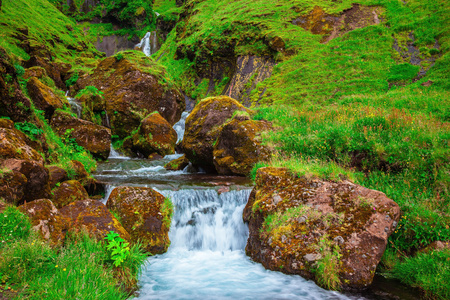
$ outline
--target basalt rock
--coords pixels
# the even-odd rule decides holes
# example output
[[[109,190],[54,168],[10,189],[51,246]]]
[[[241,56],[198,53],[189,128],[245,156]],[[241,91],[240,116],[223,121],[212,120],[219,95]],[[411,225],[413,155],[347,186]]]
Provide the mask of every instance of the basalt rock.
[[[228,175],[240,175],[245,176],[249,174],[254,164],[259,161],[263,161],[267,159],[269,155],[269,149],[261,144],[259,138],[260,132],[270,130],[272,127],[270,123],[265,121],[255,121],[244,115],[245,116],[237,116],[231,121],[225,124],[221,130],[213,149],[214,165],[219,174]]]
[[[49,173],[48,169],[40,162],[36,161],[28,160],[11,159],[7,159],[1,163],[1,168],[5,168],[10,170],[19,172],[25,176],[27,180],[23,190],[24,194],[22,198],[18,203],[23,203],[23,201],[29,202],[38,199],[46,199],[50,198]],[[24,182],[20,180],[20,185]]]
[[[111,231],[118,233],[123,239],[130,241],[130,236],[120,223],[105,206],[104,204],[97,200],[87,199],[88,200],[76,201],[60,209],[60,214],[69,219],[70,230],[74,232],[87,231],[89,235],[98,239],[99,240],[103,240],[106,235]]]
[[[107,202],[107,207],[118,214],[124,227],[130,234],[132,241],[140,240],[146,250],[153,254],[158,254],[166,252],[170,244],[168,233],[170,226],[170,220],[172,212],[171,206],[168,206],[164,196],[150,188],[130,187],[118,187],[113,190]]]
[[[85,200],[89,198],[88,194],[84,187],[81,185],[79,181],[75,180],[71,180],[61,183],[59,187],[58,187],[53,190],[53,196],[52,200],[55,205],[59,209],[73,202],[78,201]]]
[[[65,240],[65,235],[69,227],[68,219],[64,218],[58,210],[49,199],[40,199],[20,206],[19,209],[29,217],[33,227],[33,229],[40,233],[43,238],[49,241],[53,245],[61,244]]]
[[[137,51],[131,51],[127,52],[120,52],[123,58],[109,57],[100,62],[92,74],[82,77],[78,80],[77,87],[81,89],[91,85],[96,87],[103,92],[106,100],[106,107],[113,133],[119,135],[119,137],[124,138],[130,135],[132,131],[138,128],[143,118],[153,111],[157,111],[172,125],[180,119],[181,115],[185,108],[185,103],[184,98],[178,90],[169,86],[164,77],[164,72],[151,60],[142,53]]]
[[[41,82],[35,77],[31,77],[27,83],[27,89],[32,100],[37,109],[44,111],[46,119],[50,119],[57,108],[62,109],[66,101],[65,101],[55,94],[51,88],[45,85]]]
[[[189,160],[187,159],[185,155],[184,155],[180,157],[176,159],[175,159],[164,165],[164,168],[168,170],[176,171],[183,170],[189,164]]]
[[[186,119],[185,132],[181,146],[186,156],[194,165],[199,166],[209,171],[214,171],[213,152],[213,146],[219,136],[221,127],[228,119],[230,119],[235,111],[243,111],[249,113],[251,112],[234,99],[224,96],[205,98],[198,104]]]
[[[66,170],[57,166],[47,166],[47,167],[49,171],[50,178],[49,180],[50,188],[54,188],[57,183],[60,183],[65,181],[68,180],[68,175]]]
[[[21,132],[15,129],[0,128],[0,159],[5,159],[12,158],[32,160],[43,162],[43,157],[33,148],[27,144],[28,138]]]
[[[142,121],[138,131],[131,138],[131,143],[124,143],[124,148],[127,144],[131,146],[131,151],[142,154],[144,157],[148,158],[151,154],[156,153],[162,156],[169,154],[173,154],[175,151],[175,147],[177,139],[177,133],[172,127],[159,113],[156,112],[151,114],[144,119]]]
[[[262,168],[257,171],[256,185],[244,210],[244,221],[249,223],[250,234],[245,251],[254,261],[262,263],[265,268],[291,274],[297,274],[320,283],[321,275],[314,271],[321,263],[333,264],[339,279],[334,288],[353,289],[363,289],[371,284],[377,266],[384,252],[389,235],[393,232],[400,216],[400,210],[397,204],[388,198],[383,193],[365,188],[347,181],[331,182],[297,176],[282,168]]]
[[[75,139],[78,145],[89,151],[94,157],[107,160],[110,152],[111,138],[111,132],[108,128],[83,120],[76,118],[65,112],[57,110],[51,120],[51,126],[60,136],[64,136],[69,129],[71,132],[70,137]]]

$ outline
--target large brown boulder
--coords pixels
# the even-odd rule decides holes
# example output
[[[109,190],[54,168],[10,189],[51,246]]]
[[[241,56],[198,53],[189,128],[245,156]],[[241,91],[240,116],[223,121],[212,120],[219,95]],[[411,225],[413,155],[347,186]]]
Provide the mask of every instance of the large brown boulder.
[[[43,238],[51,242],[52,245],[56,245],[61,243],[65,240],[65,235],[69,227],[68,220],[60,214],[58,210],[49,199],[39,199],[20,206],[19,209],[29,217],[33,227],[33,229],[40,233]]]
[[[36,199],[46,199],[50,198],[51,192],[49,184],[49,171],[41,162],[29,160],[7,159],[1,163],[0,168],[4,168],[21,173],[25,176],[27,180],[23,190],[24,194],[20,202],[27,201],[27,202],[32,201]]]
[[[49,185],[50,183],[50,188],[54,188],[57,183],[60,183],[65,181],[68,180],[68,174],[66,170],[57,166],[47,166],[48,170],[49,170],[50,180]]]
[[[33,148],[27,144],[27,137],[21,132],[16,129],[0,128],[0,159],[16,158],[18,159],[35,160],[43,163],[43,157]]]
[[[308,179],[296,175],[283,168],[262,168],[257,171],[256,185],[244,210],[244,221],[248,222],[250,233],[245,252],[255,261],[262,263],[265,268],[291,274],[297,274],[315,281],[326,288],[362,289],[371,284],[377,266],[384,252],[389,235],[393,232],[400,216],[400,208],[395,202],[387,198],[385,194],[359,186],[348,181],[330,182],[317,179]]]
[[[52,200],[57,208],[61,208],[73,202],[78,201],[85,200],[89,198],[88,194],[84,187],[81,185],[79,181],[75,180],[69,180],[59,184],[61,185],[53,190],[53,196]]]
[[[165,71],[158,65],[139,51],[127,51],[113,57],[109,57],[100,62],[92,74],[88,74],[80,78],[77,85],[79,89],[85,88],[87,86],[94,86],[104,93],[104,97],[106,101],[106,108],[110,120],[112,132],[122,138],[129,136],[132,131],[138,128],[143,118],[150,113],[157,110],[169,123],[173,125],[180,119],[181,115],[185,108],[185,101],[183,96],[173,85],[169,83],[164,75]]]
[[[186,120],[185,131],[184,137],[181,146],[186,156],[194,165],[202,167],[209,171],[214,170],[213,155],[213,146],[219,136],[221,127],[226,121],[232,117],[235,111],[242,111],[250,113],[250,111],[235,100],[226,96],[221,96],[203,99],[189,115]]]
[[[189,164],[189,160],[187,159],[185,155],[171,161],[164,165],[164,168],[167,170],[177,171],[182,170]]]
[[[124,227],[131,235],[132,241],[136,241],[140,240],[146,250],[153,254],[158,254],[166,252],[170,244],[168,234],[170,227],[172,208],[170,200],[165,198],[164,196],[150,188],[132,187],[118,187],[113,190],[108,199],[107,203],[107,207],[118,214]]]
[[[78,145],[86,149],[95,157],[101,159],[107,159],[110,153],[111,137],[111,130],[107,128],[88,121],[82,120],[72,116],[68,113],[58,110],[55,113],[51,120],[51,126],[60,136],[64,136],[69,129],[71,132],[69,137],[74,138]]]
[[[31,57],[26,63],[27,68],[36,67],[40,67],[45,69],[47,75],[53,80],[55,84],[59,89],[63,90],[67,89],[65,82],[69,76],[69,72],[71,68],[70,64],[58,62],[52,62],[49,58],[44,55],[35,55],[32,53]],[[28,51],[31,52],[33,51]]]
[[[54,92],[51,88],[45,85],[41,82],[35,77],[31,77],[27,83],[27,89],[31,99],[32,99],[35,106],[38,110],[43,110],[45,115],[46,119],[50,119],[57,108],[62,109],[66,101],[61,98],[57,95]]]
[[[22,200],[24,196],[27,182],[27,179],[25,175],[17,171],[6,168],[0,168],[0,199],[3,199],[7,203],[18,205]]]
[[[129,147],[132,152],[139,153],[148,158],[151,154],[156,153],[162,156],[175,153],[175,147],[177,139],[177,133],[172,127],[158,112],[154,112],[142,120],[139,130],[131,137],[129,142],[124,142],[124,148]]]
[[[61,215],[69,219],[70,230],[75,232],[83,230],[87,231],[92,236],[100,240],[101,240],[111,231],[118,233],[123,238],[129,241],[130,237],[128,233],[119,222],[104,205],[104,204],[96,200],[88,199],[86,200],[73,202],[70,204],[60,209]]]
[[[213,149],[214,165],[219,174],[228,175],[240,175],[245,176],[249,174],[255,163],[268,159],[269,151],[267,147],[261,145],[259,138],[260,132],[270,130],[272,127],[270,123],[265,121],[259,121],[251,120],[249,116],[243,115],[237,115],[233,120],[225,124],[221,130]]]

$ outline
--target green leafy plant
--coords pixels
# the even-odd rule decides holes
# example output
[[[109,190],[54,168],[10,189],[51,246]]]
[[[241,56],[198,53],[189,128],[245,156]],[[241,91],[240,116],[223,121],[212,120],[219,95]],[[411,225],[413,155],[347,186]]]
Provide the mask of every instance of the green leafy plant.
[[[17,129],[24,133],[35,140],[36,136],[41,135],[43,132],[43,130],[37,127],[35,124],[27,122],[16,122],[14,125],[16,129]]]
[[[78,73],[74,73],[65,83],[67,87],[69,87],[73,85],[78,81],[79,77]]]
[[[125,240],[118,235],[120,234],[113,232],[115,231],[110,231],[110,233],[104,238],[108,241],[107,250],[109,251],[111,260],[113,260],[113,264],[117,267],[121,265],[127,258],[130,254],[130,250],[129,243],[125,242]]]
[[[94,86],[86,86],[85,88],[79,91],[75,97],[78,98],[79,98],[84,95],[93,96],[102,96],[103,94],[104,93],[100,91]]]

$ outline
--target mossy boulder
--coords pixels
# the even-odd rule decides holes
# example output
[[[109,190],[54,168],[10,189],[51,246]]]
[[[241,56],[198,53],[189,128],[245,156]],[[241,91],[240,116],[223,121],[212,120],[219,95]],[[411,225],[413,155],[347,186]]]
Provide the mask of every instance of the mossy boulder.
[[[20,206],[19,209],[30,218],[34,230],[37,230],[44,239],[49,241],[53,245],[61,244],[65,240],[65,235],[69,227],[68,219],[62,216],[62,215],[54,205],[50,199],[39,199]]]
[[[111,231],[118,233],[123,238],[128,241],[130,241],[130,236],[120,223],[105,206],[104,204],[99,201],[90,199],[73,202],[72,203],[60,209],[60,214],[69,219],[70,231],[74,232],[87,231],[89,235],[98,239],[99,240],[103,240],[106,235]]]
[[[50,119],[56,109],[63,109],[64,104],[68,104],[66,100],[61,98],[56,94],[54,93],[53,89],[45,85],[41,82],[35,77],[31,77],[27,83],[27,89],[31,99],[32,99],[35,106],[38,110],[43,110],[45,115],[46,119]]]
[[[158,112],[154,112],[142,120],[139,130],[130,138],[132,142],[124,143],[124,148],[128,145],[132,147],[129,149],[133,152],[142,154],[143,156],[147,158],[152,154],[156,153],[162,156],[169,154],[173,154],[175,151],[175,147],[177,139],[177,133],[172,127]]]
[[[36,51],[32,51],[34,50],[29,48],[27,52],[31,54],[29,60],[24,65],[29,68],[36,67],[40,67],[45,69],[47,75],[53,80],[55,84],[59,89],[63,90],[67,89],[65,82],[70,76],[69,72],[71,68],[71,65],[67,63],[57,62],[52,62],[48,56],[48,54],[34,52],[48,52],[48,50],[40,51],[39,46],[41,45],[37,45]]]
[[[291,274],[297,274],[315,281],[326,288],[337,289],[365,289],[372,283],[376,268],[385,250],[388,238],[395,228],[400,216],[400,208],[395,202],[389,199],[383,193],[365,188],[347,181],[331,182],[297,176],[285,168],[259,168],[256,177],[256,185],[243,212],[244,221],[248,222],[250,233],[245,252],[255,261],[262,263],[265,268]]]
[[[94,157],[106,160],[108,157],[110,152],[111,138],[111,130],[103,126],[97,125],[91,122],[79,119],[70,115],[68,112],[57,110],[51,120],[50,126],[61,136],[67,135],[71,138],[75,139],[76,143],[90,152]]]
[[[72,160],[70,163],[71,167],[72,168],[68,171],[73,174],[72,175],[71,178],[75,179],[82,182],[86,181],[86,180],[89,175],[84,166],[82,163],[76,160]]]
[[[28,180],[25,175],[17,171],[8,168],[0,167],[0,199],[2,199],[6,202],[14,205],[18,205],[22,200],[24,196],[25,192],[25,188]]]
[[[57,166],[47,166],[47,169],[48,167],[50,177],[49,182],[51,188],[53,189],[57,183],[60,183],[65,181],[68,180],[68,175],[66,170]]]
[[[24,74],[23,77],[25,79],[29,79],[33,77],[36,77],[38,80],[47,76],[46,70],[44,68],[37,66],[38,67],[33,67],[26,69]]]
[[[150,188],[134,187],[117,187],[111,193],[107,202],[107,207],[119,216],[124,227],[130,234],[132,241],[136,241],[140,240],[146,250],[153,254],[158,254],[166,252],[170,244],[168,233],[170,228],[172,209],[170,200],[166,200],[164,196]]]
[[[207,98],[201,101],[188,116],[186,120],[185,132],[181,147],[186,156],[194,165],[199,166],[209,171],[214,171],[213,152],[213,146],[217,139],[220,133],[221,127],[227,120],[231,119],[235,111],[241,111],[249,113],[252,112],[235,100],[226,96],[220,96]]]
[[[43,162],[43,157],[32,147],[27,143],[28,139],[23,133],[16,129],[0,128],[0,159],[4,159],[15,158],[20,159],[33,160]]]
[[[88,194],[84,187],[81,185],[79,181],[75,180],[69,180],[59,184],[61,185],[53,190],[53,196],[52,200],[57,208],[61,208],[73,202],[78,201],[85,200],[89,198]]]
[[[249,174],[253,166],[256,162],[266,160],[269,155],[269,149],[261,144],[259,137],[261,132],[270,130],[272,127],[270,123],[265,121],[259,121],[251,120],[247,115],[237,115],[233,120],[225,124],[221,130],[213,149],[214,165],[219,174],[228,175],[240,175],[245,176]]]
[[[184,155],[180,157],[176,159],[175,159],[164,165],[164,168],[168,170],[176,171],[183,170],[189,164],[189,160],[187,159],[185,155]]]
[[[11,159],[7,159],[1,163],[0,168],[19,172],[25,176],[27,181],[24,187],[24,194],[22,198],[19,203],[23,203],[23,201],[29,202],[38,199],[46,199],[50,198],[51,192],[49,182],[49,171],[41,162],[30,160]],[[22,182],[21,180],[18,182]]]
[[[119,57],[109,57],[101,61],[93,73],[81,77],[78,81],[77,86],[80,90],[88,86],[94,86],[104,93],[103,95],[106,101],[106,109],[110,120],[112,131],[121,138],[129,136],[131,132],[138,128],[143,118],[150,113],[157,110],[169,123],[173,125],[180,119],[181,115],[185,108],[185,101],[182,95],[165,77],[163,69],[141,52],[135,51],[128,51],[126,52],[121,52]]]

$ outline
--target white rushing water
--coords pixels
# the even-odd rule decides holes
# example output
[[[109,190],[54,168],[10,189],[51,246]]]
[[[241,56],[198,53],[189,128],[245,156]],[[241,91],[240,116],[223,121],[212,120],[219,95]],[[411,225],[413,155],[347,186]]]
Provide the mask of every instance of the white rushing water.
[[[157,31],[153,31],[151,32],[147,32],[143,39],[142,37],[142,41],[135,46],[139,48],[144,52],[144,53],[147,57],[155,53],[159,50],[158,39],[156,32]]]
[[[77,115],[77,118],[80,118],[82,113],[82,107],[80,103],[74,98],[67,96],[69,95],[69,91],[66,91],[66,95],[65,93],[66,98],[68,101],[71,107],[71,111]]]
[[[242,212],[249,196],[250,190],[233,191],[219,195],[215,190],[192,190],[187,189],[176,191],[160,191],[171,198],[175,206],[175,211],[170,232],[171,245],[167,253],[149,258],[140,280],[139,299],[276,299],[349,299],[349,297],[336,292],[327,291],[308,281],[299,276],[286,275],[282,273],[266,270],[259,264],[251,261],[245,254],[244,250],[249,230],[242,220]]]
[[[173,125],[173,129],[176,131],[177,135],[177,142],[175,143],[179,143],[183,139],[185,130],[185,126],[186,118],[187,118],[189,114],[190,113],[186,111],[184,112],[183,112],[179,121]]]
[[[120,153],[114,149],[113,145],[111,143],[110,148],[110,153],[108,159],[124,159],[126,160],[131,158],[124,156]]]

